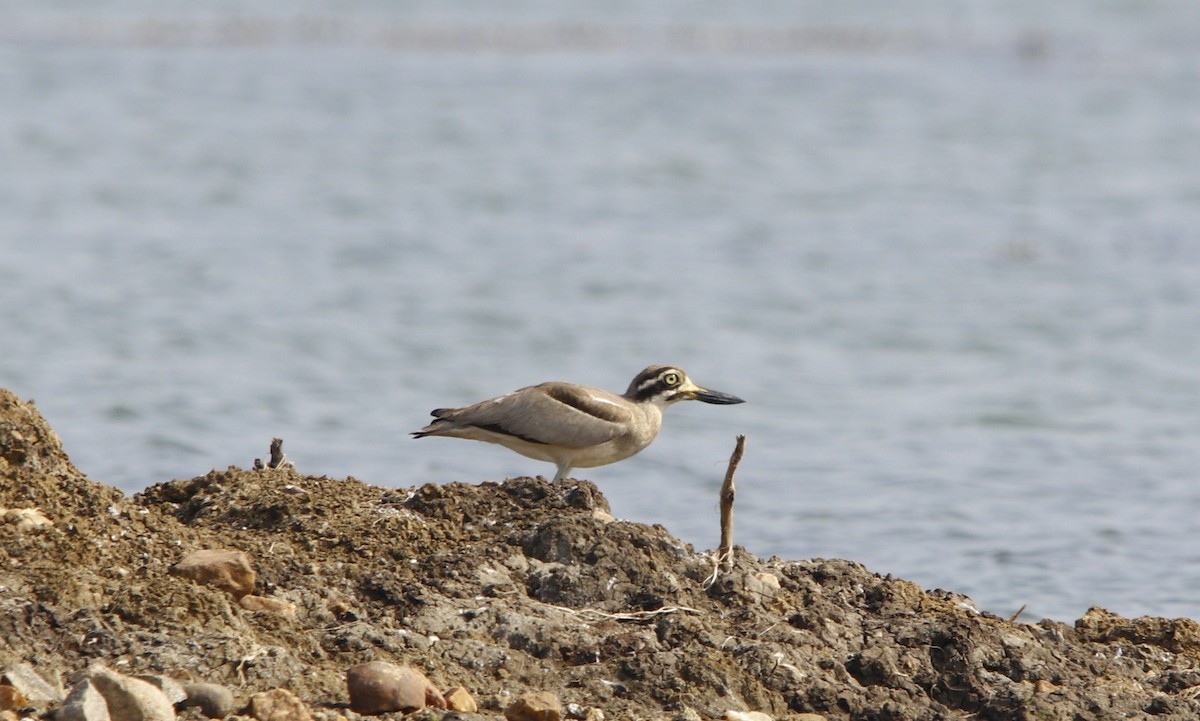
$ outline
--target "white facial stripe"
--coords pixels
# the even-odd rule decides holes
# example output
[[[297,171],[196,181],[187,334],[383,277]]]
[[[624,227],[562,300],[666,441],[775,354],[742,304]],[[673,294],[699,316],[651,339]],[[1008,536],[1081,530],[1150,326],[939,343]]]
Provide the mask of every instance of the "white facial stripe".
[[[669,374],[677,374],[682,380],[687,378],[680,369],[670,368],[665,368],[654,377],[646,380],[638,386],[638,391],[641,392],[662,382],[665,376]],[[683,380],[683,385],[686,385],[687,381]]]

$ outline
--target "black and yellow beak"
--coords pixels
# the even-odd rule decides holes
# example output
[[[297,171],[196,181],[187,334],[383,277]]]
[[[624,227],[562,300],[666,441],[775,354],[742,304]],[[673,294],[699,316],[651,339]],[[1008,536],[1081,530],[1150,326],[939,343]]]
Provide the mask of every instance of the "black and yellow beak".
[[[728,405],[739,404],[745,402],[743,399],[729,394],[704,388],[693,384],[689,382],[688,386],[680,389],[679,394],[683,399],[692,400],[698,400],[709,404]]]

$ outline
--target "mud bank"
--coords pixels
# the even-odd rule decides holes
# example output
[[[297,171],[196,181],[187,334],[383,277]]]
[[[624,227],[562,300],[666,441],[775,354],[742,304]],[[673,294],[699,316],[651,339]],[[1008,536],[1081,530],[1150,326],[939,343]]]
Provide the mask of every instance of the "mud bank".
[[[678,541],[665,528],[611,519],[605,499],[591,482],[521,478],[492,483],[380,488],[352,479],[304,476],[292,469],[216,470],[192,479],[164,482],[131,497],[87,477],[71,464],[56,435],[33,406],[0,389],[0,507],[13,510],[0,525],[0,672],[30,668],[55,691],[67,691],[97,661],[125,675],[148,674],[224,686],[236,699],[228,718],[255,718],[254,695],[285,688],[301,705],[289,719],[498,719],[527,691],[552,692],[565,719],[705,719],[752,711],[777,719],[1200,719],[1200,626],[1188,619],[1123,618],[1095,608],[1073,624],[1012,622],[976,609],[967,597],[872,573],[851,560],[760,560],[738,549],[733,570],[707,586],[713,559]],[[463,687],[478,706],[477,712],[434,709],[363,716],[350,709],[345,671],[367,661],[386,661],[420,670],[439,688]],[[204,549],[242,550],[254,572],[244,596],[171,572],[187,554]],[[13,694],[0,718],[51,719],[64,702]],[[192,708],[179,718],[203,718]]]

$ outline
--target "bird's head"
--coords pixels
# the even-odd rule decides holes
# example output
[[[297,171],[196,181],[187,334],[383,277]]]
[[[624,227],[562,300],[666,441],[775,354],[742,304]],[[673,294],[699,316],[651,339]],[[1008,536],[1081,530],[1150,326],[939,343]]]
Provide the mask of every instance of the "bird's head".
[[[634,378],[624,396],[628,400],[643,403],[651,403],[663,407],[679,401],[688,400],[698,400],[706,403],[727,405],[743,403],[743,399],[732,395],[704,388],[693,383],[682,369],[673,366],[661,365],[653,365],[643,370]]]

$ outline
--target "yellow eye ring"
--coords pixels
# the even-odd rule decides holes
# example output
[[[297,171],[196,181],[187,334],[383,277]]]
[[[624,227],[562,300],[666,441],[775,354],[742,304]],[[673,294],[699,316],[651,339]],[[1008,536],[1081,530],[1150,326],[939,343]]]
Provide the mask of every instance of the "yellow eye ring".
[[[663,375],[663,382],[669,386],[675,386],[680,384],[681,380],[679,374],[674,372],[670,372]]]

